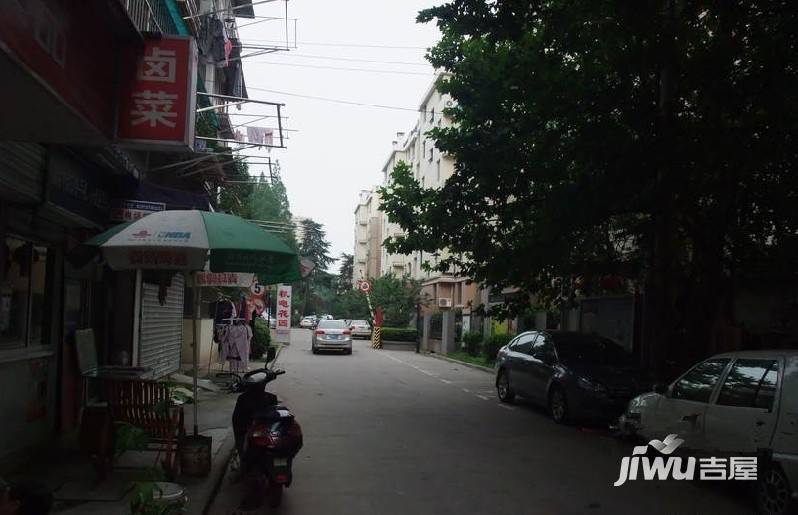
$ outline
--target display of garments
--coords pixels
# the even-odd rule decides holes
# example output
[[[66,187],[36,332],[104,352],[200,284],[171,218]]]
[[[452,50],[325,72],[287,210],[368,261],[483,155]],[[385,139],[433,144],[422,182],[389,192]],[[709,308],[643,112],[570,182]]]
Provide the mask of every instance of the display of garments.
[[[220,338],[219,357],[221,362],[229,362],[231,371],[238,372],[244,372],[248,370],[250,350],[250,342],[253,334],[249,325],[230,325],[220,329]]]

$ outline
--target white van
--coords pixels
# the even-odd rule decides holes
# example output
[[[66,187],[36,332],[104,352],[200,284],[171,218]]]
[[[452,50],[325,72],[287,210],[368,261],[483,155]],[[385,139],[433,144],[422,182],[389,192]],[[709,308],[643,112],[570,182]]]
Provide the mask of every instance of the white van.
[[[791,513],[796,504],[798,483],[798,351],[774,350],[770,351],[747,351],[719,354],[697,364],[668,386],[655,387],[655,391],[632,399],[620,421],[622,429],[648,440],[661,438],[674,433],[684,440],[683,447],[713,456],[760,455],[759,471],[758,504],[761,513],[772,514]]]

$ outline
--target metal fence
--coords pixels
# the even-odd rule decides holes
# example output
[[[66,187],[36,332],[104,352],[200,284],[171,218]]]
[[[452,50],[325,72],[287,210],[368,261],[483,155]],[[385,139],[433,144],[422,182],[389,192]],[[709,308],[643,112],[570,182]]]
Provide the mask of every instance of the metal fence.
[[[120,0],[137,29],[141,32],[156,32],[164,34],[172,34],[176,33],[176,26],[171,18],[164,0]]]

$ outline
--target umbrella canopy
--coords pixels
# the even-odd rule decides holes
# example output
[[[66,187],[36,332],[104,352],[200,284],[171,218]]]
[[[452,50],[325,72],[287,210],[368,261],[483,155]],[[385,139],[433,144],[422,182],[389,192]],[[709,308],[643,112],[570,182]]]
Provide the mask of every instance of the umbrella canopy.
[[[301,277],[298,256],[285,243],[272,233],[233,215],[194,210],[169,210],[153,213],[136,221],[118,225],[88,240],[83,245],[100,249],[108,265],[115,270],[134,270],[141,269],[182,271],[186,273],[204,270],[208,260],[211,272],[233,272],[256,273],[261,284],[299,281]],[[198,361],[197,326],[199,297],[198,288],[194,288],[193,358],[194,434],[198,435],[197,406],[199,402],[197,382]]]
[[[113,270],[149,269],[160,270],[191,271],[205,270],[207,260],[211,272],[238,272],[255,273],[262,284],[298,281],[301,277],[297,255],[288,245],[275,235],[234,215],[194,210],[172,210],[153,213],[136,221],[118,225],[88,240],[84,245],[100,248],[105,259]]]

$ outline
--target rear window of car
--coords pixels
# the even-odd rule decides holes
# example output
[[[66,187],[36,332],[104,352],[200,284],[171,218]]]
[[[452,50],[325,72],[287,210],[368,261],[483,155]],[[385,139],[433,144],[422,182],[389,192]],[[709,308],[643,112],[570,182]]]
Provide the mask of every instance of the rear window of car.
[[[344,320],[321,320],[318,325],[318,329],[346,329],[346,324]]]
[[[364,320],[355,320],[351,322],[351,325],[362,325],[364,326],[369,324]]]

